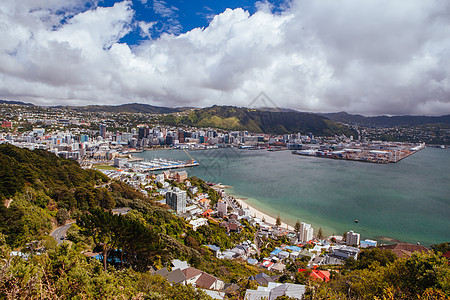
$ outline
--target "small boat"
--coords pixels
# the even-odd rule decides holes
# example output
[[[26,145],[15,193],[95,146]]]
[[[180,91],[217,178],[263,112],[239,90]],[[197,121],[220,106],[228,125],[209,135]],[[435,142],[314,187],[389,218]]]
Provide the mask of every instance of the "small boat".
[[[358,219],[355,219],[354,222],[357,223],[359,222]]]

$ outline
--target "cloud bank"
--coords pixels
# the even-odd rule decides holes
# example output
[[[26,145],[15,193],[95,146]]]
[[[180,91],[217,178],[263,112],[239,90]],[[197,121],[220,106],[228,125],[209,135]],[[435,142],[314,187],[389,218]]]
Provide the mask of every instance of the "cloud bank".
[[[148,31],[154,24],[135,20],[132,1],[117,2],[113,7],[100,7],[92,1],[82,3],[74,0],[21,1],[5,0],[0,7],[0,98],[27,101],[42,105],[61,105],[116,104],[136,102],[167,106],[247,105],[263,90],[278,106],[313,112],[345,111],[367,115],[392,114],[416,114],[439,115],[450,113],[450,2],[445,0],[397,0],[341,0],[293,0],[283,12],[273,13],[268,4],[260,3],[257,12],[252,15],[242,9],[227,10],[213,18],[208,27],[195,29],[182,34],[164,34],[157,39],[150,39]],[[133,30],[140,30],[143,39],[139,45],[131,47],[119,40]],[[165,1],[153,1],[162,14],[176,14]]]

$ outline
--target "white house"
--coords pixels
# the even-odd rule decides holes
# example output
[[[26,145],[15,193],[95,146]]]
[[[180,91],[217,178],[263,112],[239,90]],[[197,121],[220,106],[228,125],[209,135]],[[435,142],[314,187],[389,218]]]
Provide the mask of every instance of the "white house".
[[[200,218],[198,219],[192,220],[188,223],[191,225],[192,225],[194,231],[196,231],[198,227],[205,225],[208,225],[208,220],[204,218]]]

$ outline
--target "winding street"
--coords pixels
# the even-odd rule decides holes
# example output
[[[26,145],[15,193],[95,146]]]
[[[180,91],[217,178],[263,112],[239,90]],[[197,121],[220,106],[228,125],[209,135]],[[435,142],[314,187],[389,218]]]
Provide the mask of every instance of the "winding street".
[[[64,225],[57,228],[50,234],[56,241],[58,244],[58,245],[62,243],[66,237],[66,233],[67,231],[73,223],[69,223],[69,224]],[[63,237],[64,237],[64,239],[60,239]]]

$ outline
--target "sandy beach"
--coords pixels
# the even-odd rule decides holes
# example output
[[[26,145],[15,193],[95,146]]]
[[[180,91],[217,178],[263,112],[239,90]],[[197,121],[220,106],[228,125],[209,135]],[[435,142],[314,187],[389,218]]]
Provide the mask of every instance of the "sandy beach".
[[[274,225],[275,227],[276,221],[276,216],[275,218],[267,214],[262,212],[246,203],[244,199],[235,198],[238,203],[243,207],[241,208],[247,208],[250,210],[250,214],[253,218],[255,216],[260,219],[264,219],[266,224]],[[286,228],[290,230],[294,230],[295,229],[291,226],[282,221],[281,224],[280,228]]]

